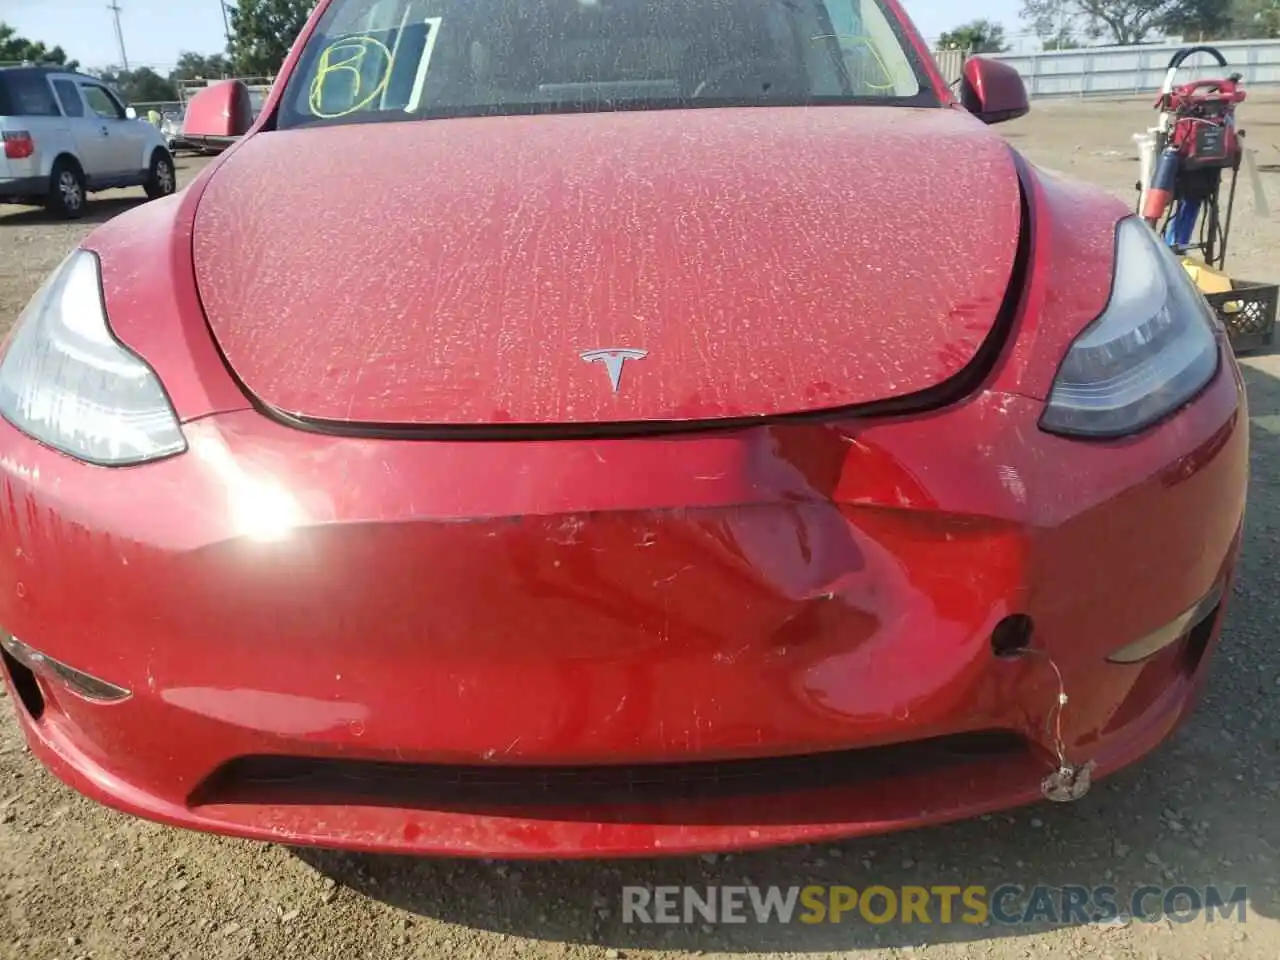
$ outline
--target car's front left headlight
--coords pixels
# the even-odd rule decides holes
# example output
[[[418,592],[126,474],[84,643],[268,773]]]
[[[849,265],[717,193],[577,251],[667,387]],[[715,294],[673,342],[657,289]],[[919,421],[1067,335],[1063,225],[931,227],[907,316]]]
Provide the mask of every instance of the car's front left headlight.
[[[49,277],[20,316],[0,366],[0,415],[16,427],[44,444],[80,460],[104,466],[138,465],[185,451],[185,437],[159,378],[147,363],[115,339],[109,327],[104,306],[98,257],[90,251],[76,250]]]
[[[1059,368],[1041,420],[1042,428],[1053,433],[1094,438],[1112,438],[1136,433],[1161,420],[1196,396],[1216,375],[1219,359],[1216,317],[1174,254],[1143,221],[1131,217],[1119,223],[1111,296],[1102,314],[1076,338]]]

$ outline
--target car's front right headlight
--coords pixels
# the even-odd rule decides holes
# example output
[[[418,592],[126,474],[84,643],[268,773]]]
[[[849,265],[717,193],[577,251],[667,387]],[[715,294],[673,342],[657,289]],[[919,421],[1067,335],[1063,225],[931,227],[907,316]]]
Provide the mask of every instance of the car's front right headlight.
[[[1219,365],[1218,320],[1178,260],[1148,225],[1133,216],[1119,223],[1111,295],[1103,313],[1074,340],[1059,368],[1040,423],[1048,432],[1088,438],[1112,438],[1137,433],[1167,416],[1197,395],[1213,378]]]
[[[20,316],[0,366],[0,416],[36,440],[80,460],[104,466],[137,465],[183,452],[187,447],[179,422],[158,377],[147,363],[115,339],[108,325],[103,299],[98,257],[90,251],[76,250],[54,271]]]

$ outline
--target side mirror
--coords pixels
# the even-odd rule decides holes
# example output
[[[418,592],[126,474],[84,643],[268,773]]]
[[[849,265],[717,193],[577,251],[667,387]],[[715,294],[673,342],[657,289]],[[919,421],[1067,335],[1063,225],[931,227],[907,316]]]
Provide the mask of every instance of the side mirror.
[[[1028,96],[1021,76],[1015,68],[1002,61],[981,57],[971,57],[964,62],[959,94],[962,106],[987,124],[999,123],[1021,117],[1029,112]]]
[[[136,109],[132,106],[127,106],[125,110],[125,115],[128,120],[136,120],[138,116]]]
[[[203,88],[189,100],[185,122],[185,132],[190,135],[223,138],[235,138],[244,135],[252,125],[253,119],[249,88],[240,80],[226,80]]]

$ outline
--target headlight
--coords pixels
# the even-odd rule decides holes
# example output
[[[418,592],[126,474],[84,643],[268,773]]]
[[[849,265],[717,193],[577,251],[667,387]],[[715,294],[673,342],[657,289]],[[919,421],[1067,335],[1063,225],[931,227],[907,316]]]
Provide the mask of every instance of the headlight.
[[[46,281],[18,320],[13,336],[0,365],[0,414],[13,425],[46,445],[86,462],[111,466],[139,464],[185,451],[184,435],[159,379],[145,362],[117,341],[109,330],[102,297],[98,257],[89,251],[75,251]]]
[[[1171,413],[1191,399],[1214,377],[1219,361],[1216,317],[1173,254],[1143,221],[1130,217],[1119,224],[1114,278],[1109,302],[1101,315],[1074,341],[1056,375],[1040,425],[1049,432],[1092,437],[1115,437],[1137,432]]]

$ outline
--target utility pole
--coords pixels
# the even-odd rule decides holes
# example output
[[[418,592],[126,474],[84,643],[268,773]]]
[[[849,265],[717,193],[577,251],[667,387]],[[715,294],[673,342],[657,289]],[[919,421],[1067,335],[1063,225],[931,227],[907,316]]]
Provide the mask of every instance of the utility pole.
[[[224,32],[229,45],[231,41],[231,35],[226,0],[219,0],[224,22]]]
[[[114,1],[106,7],[113,12],[114,18],[114,25],[123,71],[128,72],[129,68],[120,20],[121,9],[116,0],[112,0]]]

